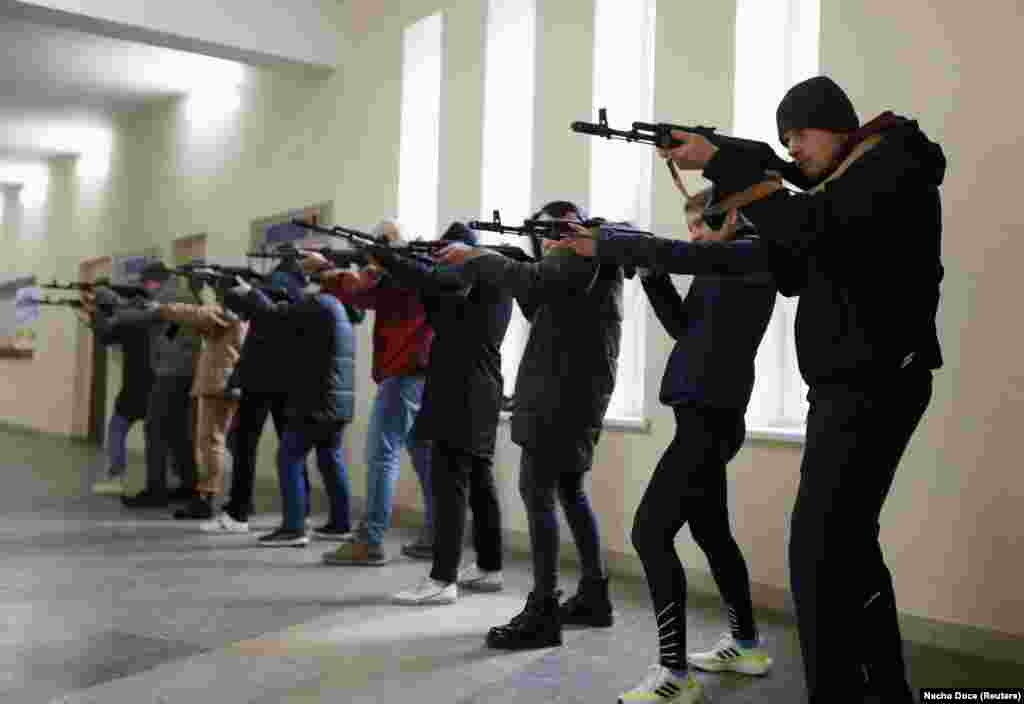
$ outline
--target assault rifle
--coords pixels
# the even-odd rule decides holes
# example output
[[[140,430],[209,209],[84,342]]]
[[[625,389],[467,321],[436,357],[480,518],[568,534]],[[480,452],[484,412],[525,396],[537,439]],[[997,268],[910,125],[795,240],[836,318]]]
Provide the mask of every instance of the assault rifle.
[[[64,298],[57,299],[48,297],[31,299],[31,302],[38,305],[55,306],[62,306],[77,309],[85,309],[85,306],[81,300]],[[120,308],[138,308],[144,306],[147,302],[137,298],[129,300],[121,300],[116,303],[106,303],[96,302],[95,307],[106,312],[111,312],[115,309]]]
[[[168,270],[172,274],[188,278],[191,282],[199,285],[208,284],[215,288],[226,289],[236,285],[236,278],[241,278],[250,281],[261,281],[265,276],[248,267],[225,266],[214,264],[190,263]]]
[[[298,220],[293,220],[293,224],[325,234],[346,239],[358,248],[365,249],[372,256],[374,249],[383,250],[433,265],[437,263],[432,256],[453,242],[444,240],[416,241],[401,243],[393,243],[385,238],[349,228],[341,227],[326,228]],[[476,245],[482,248],[497,252],[518,261],[534,261],[531,257],[517,247],[505,245]]]
[[[648,236],[654,235],[648,231],[629,228],[608,222],[603,218],[592,218],[582,222],[558,220],[544,220],[526,219],[521,226],[506,225],[502,222],[499,210],[493,210],[492,221],[471,221],[466,224],[471,229],[506,234],[534,237],[556,240],[577,236],[572,228],[573,224],[586,228],[599,227],[616,231],[621,233]]]
[[[607,121],[607,108],[599,108],[599,123],[579,121],[572,122],[570,128],[575,132],[609,139],[649,144],[664,149],[670,149],[684,144],[672,136],[672,130],[681,130],[701,135],[717,146],[727,146],[742,149],[753,155],[757,155],[764,170],[781,172],[791,164],[778,156],[768,143],[718,134],[715,127],[697,126],[684,126],[667,123],[659,123],[633,122],[631,130],[619,130],[611,128]]]
[[[357,250],[351,249],[334,249],[326,247],[309,247],[297,248],[293,245],[287,244],[265,252],[249,252],[246,256],[252,258],[261,258],[291,260],[300,260],[307,251],[318,254],[324,257],[336,267],[341,268],[347,268],[352,264],[365,265],[367,261],[365,254]]]
[[[139,297],[150,298],[149,292],[141,286],[135,285],[120,285],[110,283],[109,279],[104,278],[93,282],[76,282],[60,283],[55,279],[49,283],[39,284],[39,287],[45,289],[62,290],[85,291],[92,292],[98,287],[105,287],[111,290],[118,295],[124,297]]]
[[[415,254],[422,254],[433,256],[442,249],[453,243],[452,241],[442,240],[423,241],[419,240],[406,243],[407,248]],[[507,245],[478,245],[473,246],[483,249],[496,252],[508,258],[521,262],[532,262],[536,260],[518,247]]]
[[[665,149],[671,149],[684,143],[672,136],[672,130],[681,130],[701,135],[716,146],[742,150],[753,163],[757,163],[762,171],[791,176],[793,165],[778,156],[768,143],[718,134],[715,127],[677,125],[669,123],[659,123],[633,122],[630,130],[613,129],[608,124],[606,107],[598,110],[598,123],[575,121],[570,124],[570,129],[578,133],[615,140],[648,144]],[[725,213],[719,212],[712,206],[705,213],[704,219],[712,229],[719,229],[725,218]],[[674,164],[670,159],[665,161],[675,183],[689,200],[689,195],[683,189]],[[716,193],[716,199],[723,200],[729,193]]]

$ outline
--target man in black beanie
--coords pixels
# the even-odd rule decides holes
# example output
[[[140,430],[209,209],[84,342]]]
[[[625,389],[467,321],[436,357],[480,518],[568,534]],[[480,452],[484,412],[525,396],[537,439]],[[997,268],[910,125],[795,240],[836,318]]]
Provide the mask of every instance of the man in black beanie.
[[[789,565],[810,703],[863,703],[866,692],[900,704],[914,702],[906,677],[892,578],[879,543],[879,517],[899,461],[931,398],[932,372],[943,364],[935,324],[942,275],[940,188],[947,164],[941,148],[926,137],[915,122],[886,111],[861,127],[849,99],[831,79],[818,76],[795,86],[784,96],[777,113],[779,134],[794,160],[781,176],[806,192],[794,194],[763,172],[763,165],[739,148],[714,145],[700,134],[673,131],[681,146],[660,152],[682,169],[702,169],[705,177],[734,196],[726,207],[737,207],[759,232],[760,240],[694,243],[579,230],[580,237],[567,244],[579,253],[643,267],[658,266],[671,273],[715,273],[731,275],[772,270],[784,296],[800,295],[795,333],[800,371],[810,387],[805,449],[800,470],[800,484],[791,519]]]

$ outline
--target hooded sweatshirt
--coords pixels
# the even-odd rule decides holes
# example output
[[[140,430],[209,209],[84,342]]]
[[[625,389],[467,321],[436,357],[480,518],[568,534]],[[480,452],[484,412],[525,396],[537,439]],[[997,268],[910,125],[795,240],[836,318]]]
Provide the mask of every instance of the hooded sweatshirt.
[[[796,344],[800,371],[811,386],[832,383],[859,385],[881,382],[911,364],[926,369],[941,368],[942,360],[935,320],[944,270],[941,261],[942,210],[939,191],[947,163],[941,148],[921,131],[916,122],[886,112],[857,131],[847,143],[847,156],[828,179],[803,195],[781,190],[742,209],[762,239],[803,264],[778,280],[783,294],[800,296],[796,322]],[[703,175],[713,181],[743,168],[741,154],[722,149],[707,164]]]
[[[603,232],[597,251],[599,258],[657,269],[666,273],[740,275],[761,271],[773,272],[781,294],[800,297],[795,330],[798,362],[803,377],[812,388],[828,384],[870,388],[887,382],[905,368],[934,369],[943,365],[935,321],[943,272],[941,261],[941,204],[939,190],[947,164],[940,146],[926,138],[916,122],[887,113],[866,125],[851,136],[847,156],[823,183],[801,183],[797,174],[784,174],[791,183],[811,190],[801,194],[782,189],[741,208],[759,234],[759,238],[722,242],[690,242]],[[728,192],[739,192],[763,179],[762,165],[741,150],[723,145],[706,165],[704,176]]]

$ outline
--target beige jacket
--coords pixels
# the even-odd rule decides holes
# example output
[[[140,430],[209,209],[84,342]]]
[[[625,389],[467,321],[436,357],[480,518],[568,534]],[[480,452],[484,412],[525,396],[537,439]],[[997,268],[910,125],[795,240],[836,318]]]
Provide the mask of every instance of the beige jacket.
[[[162,304],[159,309],[161,317],[168,321],[186,325],[194,329],[203,339],[203,347],[198,359],[191,396],[223,397],[229,380],[241,356],[241,351],[248,328],[248,323],[241,320],[233,312],[227,311],[218,305],[201,305],[178,303]]]

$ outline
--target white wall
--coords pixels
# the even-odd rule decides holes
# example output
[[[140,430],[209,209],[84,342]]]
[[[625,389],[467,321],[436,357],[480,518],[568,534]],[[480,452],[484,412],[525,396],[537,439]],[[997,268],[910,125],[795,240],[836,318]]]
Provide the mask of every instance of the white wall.
[[[848,88],[864,119],[886,107],[916,116],[950,156],[949,180],[944,188],[946,277],[940,320],[947,365],[938,375],[932,404],[905,457],[883,517],[883,542],[893,569],[906,635],[955,647],[995,647],[999,656],[1019,658],[1024,616],[1017,550],[1022,531],[1018,516],[1024,485],[1014,434],[1024,419],[1016,282],[1024,229],[1009,192],[1020,153],[1019,98],[988,80],[1019,57],[1016,2],[991,2],[983,13],[916,0],[897,7],[875,1],[860,5],[823,1],[822,66]],[[89,201],[73,196],[46,243],[78,242],[64,256],[140,248],[194,232],[209,232],[211,257],[237,256],[246,245],[250,220],[331,199],[338,222],[364,227],[397,209],[401,31],[405,25],[442,7],[442,0],[412,0],[400,3],[344,5],[339,24],[345,28],[343,70],[325,79],[296,78],[258,69],[248,72],[237,111],[203,131],[189,124],[182,102],[164,103],[120,119],[118,141],[124,148],[107,188]],[[540,4],[535,201],[566,196],[585,200],[589,164],[586,138],[568,131],[568,121],[589,116],[593,6],[585,0]],[[731,125],[734,12],[730,3],[701,4],[698,17],[680,2],[659,2],[654,113],[659,120]],[[468,218],[480,211],[483,3],[479,0],[447,0],[442,108],[441,219]],[[800,446],[749,441],[730,467],[730,497],[736,538],[747,557],[758,603],[784,606],[788,588],[786,557],[788,515],[796,492]],[[629,541],[630,522],[653,467],[673,435],[672,416],[656,403],[659,380],[672,345],[652,314],[648,321],[648,432],[606,431],[590,482],[612,561],[623,569],[638,570]],[[372,317],[359,333],[357,418],[347,435],[355,492],[364,492],[363,440],[372,396],[368,334]],[[497,463],[505,526],[520,544],[527,526],[516,488],[518,454],[501,425]],[[654,223],[679,222],[682,204],[659,164],[655,172]],[[685,530],[677,544],[698,588],[710,585],[706,562]],[[398,498],[400,505],[415,511],[419,493],[406,460]],[[272,477],[272,433],[265,434],[259,475]],[[79,209],[95,214],[85,240],[73,239]],[[864,233],[865,246],[903,233]],[[985,49],[994,43],[1004,47],[998,56]],[[43,385],[35,393],[65,391]]]

